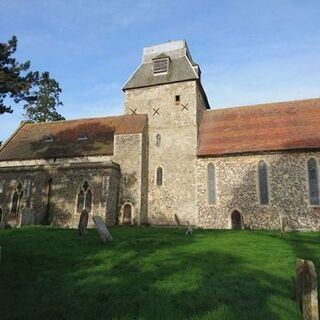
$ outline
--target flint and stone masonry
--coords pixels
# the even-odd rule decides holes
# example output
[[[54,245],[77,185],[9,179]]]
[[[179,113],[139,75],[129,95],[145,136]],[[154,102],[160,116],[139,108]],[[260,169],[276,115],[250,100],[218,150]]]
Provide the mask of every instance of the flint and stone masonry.
[[[124,116],[72,120],[38,124],[23,123],[0,148],[0,205],[1,221],[13,227],[19,225],[22,209],[26,207],[32,210],[36,224],[49,224],[67,227],[77,227],[81,211],[86,208],[89,212],[89,227],[93,225],[91,216],[101,216],[107,225],[128,224],[176,225],[178,223],[206,228],[280,229],[280,217],[286,217],[288,230],[320,230],[320,205],[319,200],[320,180],[320,133],[318,126],[320,119],[320,99],[305,100],[232,108],[211,109],[202,85],[200,67],[192,58],[185,41],[175,41],[143,49],[142,63],[124,85]],[[263,161],[263,182],[259,174],[259,164]],[[208,164],[211,169],[208,177]],[[312,158],[312,167],[308,162]]]

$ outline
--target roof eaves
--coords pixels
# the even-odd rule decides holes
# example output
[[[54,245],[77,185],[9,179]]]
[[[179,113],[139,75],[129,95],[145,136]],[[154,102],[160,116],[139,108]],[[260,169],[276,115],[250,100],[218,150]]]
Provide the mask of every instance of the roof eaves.
[[[144,63],[140,63],[139,65],[135,70],[129,77],[125,83],[122,88],[122,91],[126,92],[125,91],[127,88],[126,87],[129,82],[131,79],[136,73],[143,64]]]
[[[0,147],[0,153],[16,135],[23,127],[25,125],[29,123],[24,121],[22,122],[21,122],[17,129],[12,133],[9,137]],[[0,160],[1,162],[1,157]]]
[[[319,151],[320,147],[293,147],[291,148],[275,148],[271,149],[251,150],[227,151],[215,152],[211,153],[211,154],[206,152],[200,151],[197,152],[197,157],[201,158],[216,157],[220,157],[235,156],[242,155],[265,154],[275,153],[286,152],[302,152]]]
[[[180,80],[171,81],[163,83],[158,83],[145,85],[141,85],[136,87],[131,87],[123,89],[123,91],[134,89],[138,89],[143,88],[157,86],[170,84],[175,83],[185,82],[190,81],[196,81],[199,79],[191,78],[190,79],[186,79]]]

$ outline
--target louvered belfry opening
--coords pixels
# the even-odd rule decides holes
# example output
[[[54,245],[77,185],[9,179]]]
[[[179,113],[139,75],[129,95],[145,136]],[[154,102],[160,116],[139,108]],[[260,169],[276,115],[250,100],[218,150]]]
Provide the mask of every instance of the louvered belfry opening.
[[[168,73],[169,69],[169,58],[160,58],[162,59],[157,59],[153,60],[153,73],[155,74],[159,74]]]

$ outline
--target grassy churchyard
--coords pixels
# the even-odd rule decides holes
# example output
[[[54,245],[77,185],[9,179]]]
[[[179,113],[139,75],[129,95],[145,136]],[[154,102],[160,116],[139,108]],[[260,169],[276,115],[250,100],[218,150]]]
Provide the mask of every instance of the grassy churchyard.
[[[296,257],[308,258],[314,261],[319,275],[320,263],[320,233],[288,233],[284,239],[280,238],[278,233],[262,231],[220,231],[196,230],[192,236],[186,237],[183,229],[174,229],[143,227],[114,227],[110,229],[114,238],[113,242],[106,245],[102,244],[96,230],[90,230],[85,237],[80,238],[75,230],[44,227],[24,227],[20,229],[0,231],[0,244],[2,248],[2,259],[0,267],[0,319],[143,319],[269,319],[301,319],[293,299],[293,285],[292,278],[295,272]]]

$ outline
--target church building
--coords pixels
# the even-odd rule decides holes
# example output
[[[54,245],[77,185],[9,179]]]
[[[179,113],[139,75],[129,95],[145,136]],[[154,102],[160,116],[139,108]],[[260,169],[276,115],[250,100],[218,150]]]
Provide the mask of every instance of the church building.
[[[181,225],[191,224],[197,227],[223,229],[237,228],[254,229],[280,229],[280,220],[284,217],[290,230],[320,230],[320,99],[314,99],[218,109],[211,109],[201,81],[201,69],[191,56],[186,42],[181,40],[144,48],[142,62],[124,85],[124,114],[119,116],[90,118],[43,123],[22,123],[0,149],[0,219],[5,225],[21,226],[21,216],[26,207],[33,213],[35,223],[77,228],[81,211],[87,208],[89,216],[100,215],[108,225],[122,224]]]

